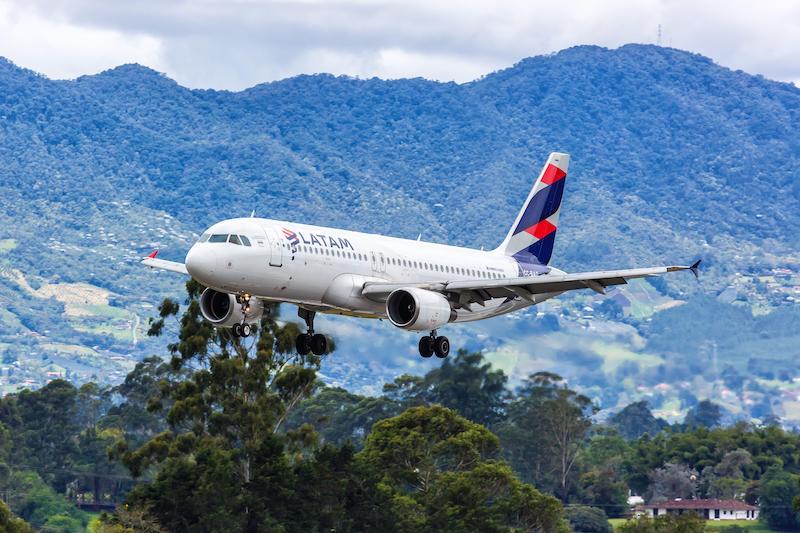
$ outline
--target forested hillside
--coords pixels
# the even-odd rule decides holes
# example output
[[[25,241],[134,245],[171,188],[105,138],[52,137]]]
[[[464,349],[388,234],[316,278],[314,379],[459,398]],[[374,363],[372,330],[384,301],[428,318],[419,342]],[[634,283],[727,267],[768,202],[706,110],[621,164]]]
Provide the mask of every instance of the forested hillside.
[[[549,151],[560,150],[573,155],[553,262],[569,270],[680,263],[703,257],[704,272],[700,285],[687,276],[630,286],[603,301],[591,295],[569,298],[529,313],[452,333],[456,344],[482,350],[516,380],[536,369],[558,370],[607,408],[645,397],[670,418],[679,417],[701,397],[718,398],[731,416],[800,418],[800,391],[791,379],[800,343],[796,298],[800,290],[800,89],[727,69],[701,56],[656,46],[630,45],[619,48],[578,47],[527,60],[467,84],[439,83],[422,79],[386,80],[311,75],[263,84],[241,92],[190,90],[143,66],[129,65],[70,81],[51,80],[0,60],[0,371],[4,391],[40,386],[53,377],[118,383],[142,356],[160,352],[163,346],[145,338],[146,321],[161,296],[179,294],[182,280],[140,269],[135,260],[158,244],[166,258],[179,259],[202,228],[226,216],[261,215],[473,246],[497,245]],[[327,328],[338,336],[340,355],[321,370],[331,382],[359,389],[393,377],[405,369],[429,370],[408,353],[413,339],[384,325],[331,320]],[[380,335],[381,364],[354,339]],[[696,325],[715,321],[705,301],[714,302],[731,321],[705,329]]]

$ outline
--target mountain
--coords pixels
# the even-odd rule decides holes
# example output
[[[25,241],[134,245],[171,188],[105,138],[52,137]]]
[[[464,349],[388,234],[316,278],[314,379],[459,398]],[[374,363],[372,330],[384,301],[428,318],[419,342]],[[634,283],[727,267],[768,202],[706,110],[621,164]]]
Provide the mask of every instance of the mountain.
[[[537,310],[555,319],[556,332],[534,311],[469,329],[454,328],[454,340],[496,354],[495,362],[516,374],[549,365],[594,391],[596,399],[607,406],[644,394],[667,412],[685,409],[698,393],[728,399],[730,411],[757,416],[747,406],[778,395],[787,401],[766,408],[800,420],[800,394],[793,385],[800,335],[795,328],[800,281],[800,88],[720,67],[707,58],[679,50],[629,44],[615,50],[584,46],[526,60],[467,84],[439,83],[421,79],[388,80],[312,75],[262,84],[241,92],[190,90],[146,67],[129,65],[70,81],[53,81],[0,59],[0,344],[4,390],[65,374],[74,379],[118,380],[141,355],[163,351],[162,342],[144,338],[146,321],[163,295],[181,296],[181,280],[142,269],[135,260],[158,244],[164,257],[178,260],[201,230],[219,219],[255,213],[264,216],[466,245],[492,247],[501,241],[549,151],[567,151],[573,156],[553,263],[570,270],[680,263],[703,257],[705,270],[700,285],[685,277],[632,285],[604,301],[580,294]],[[380,324],[330,319],[329,328],[340,336],[340,353],[322,368],[331,378],[354,388],[423,363],[411,357],[412,338]],[[707,363],[703,387],[682,371],[692,361]],[[757,391],[721,379],[725,371],[754,380]],[[692,321],[729,317],[728,327],[698,328]],[[786,366],[788,376],[768,376],[769,360]],[[580,370],[600,364],[605,381]],[[376,340],[367,346],[359,340],[366,332]],[[377,365],[372,351],[388,351]],[[627,379],[623,389],[608,384]]]

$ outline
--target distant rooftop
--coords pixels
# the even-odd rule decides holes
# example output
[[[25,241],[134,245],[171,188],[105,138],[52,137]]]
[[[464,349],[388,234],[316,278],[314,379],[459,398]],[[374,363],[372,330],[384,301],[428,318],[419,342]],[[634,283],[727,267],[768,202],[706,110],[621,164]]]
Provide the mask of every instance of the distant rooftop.
[[[680,499],[651,503],[641,506],[642,508],[651,509],[710,509],[752,511],[758,510],[757,507],[735,500],[705,499],[683,500]]]

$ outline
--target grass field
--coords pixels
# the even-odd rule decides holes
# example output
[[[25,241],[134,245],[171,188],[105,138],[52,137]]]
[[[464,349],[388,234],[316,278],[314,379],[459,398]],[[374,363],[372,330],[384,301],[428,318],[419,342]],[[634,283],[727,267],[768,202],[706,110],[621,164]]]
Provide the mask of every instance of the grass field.
[[[709,520],[706,524],[707,530],[711,532],[717,531],[729,526],[738,526],[744,528],[749,533],[779,533],[775,530],[770,529],[760,522],[756,521],[742,520],[721,520],[717,521]],[[616,519],[609,519],[610,524],[611,523],[615,530],[621,525],[625,523],[627,519],[618,518]]]

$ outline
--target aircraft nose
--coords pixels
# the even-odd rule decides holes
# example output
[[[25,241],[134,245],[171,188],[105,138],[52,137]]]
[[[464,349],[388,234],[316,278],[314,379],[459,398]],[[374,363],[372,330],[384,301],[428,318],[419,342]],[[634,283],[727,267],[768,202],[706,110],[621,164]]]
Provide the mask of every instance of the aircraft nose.
[[[202,246],[194,245],[189,251],[185,259],[185,266],[190,275],[196,280],[201,281],[208,279],[209,275],[214,273],[215,267],[215,260],[213,254]]]

